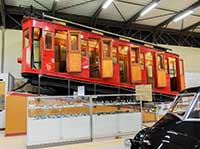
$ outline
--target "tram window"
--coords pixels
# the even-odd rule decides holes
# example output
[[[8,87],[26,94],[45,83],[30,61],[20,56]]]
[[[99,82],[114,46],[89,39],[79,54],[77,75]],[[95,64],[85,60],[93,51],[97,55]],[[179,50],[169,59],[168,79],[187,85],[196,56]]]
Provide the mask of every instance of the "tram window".
[[[32,68],[36,69],[40,69],[41,67],[41,46],[40,48],[41,42],[40,44],[42,35],[42,29],[38,28],[33,28],[33,47],[32,51],[33,49],[32,56]]]
[[[28,48],[29,42],[29,28],[25,30],[24,33],[24,48]]]
[[[177,76],[176,65],[176,59],[174,58],[169,58],[169,69],[170,77],[172,78]]]
[[[140,53],[140,59],[141,69],[144,69],[144,54],[142,53]]]
[[[145,54],[145,58],[146,64],[145,62],[147,71],[147,76],[148,78],[152,78],[153,76],[153,57],[151,53],[149,52]]]
[[[135,48],[131,48],[131,63],[133,64],[137,62],[137,61],[136,58],[137,60],[136,55],[136,49]]]
[[[47,31],[45,33],[45,45],[46,49],[52,49],[52,33]]]
[[[157,57],[158,68],[159,70],[164,69],[164,55],[162,54],[158,54]]]
[[[117,47],[113,47],[112,50],[113,62],[115,65],[117,62]]]
[[[86,56],[87,46],[87,40],[81,40],[81,54],[82,56]]]
[[[128,82],[128,53],[129,47],[127,46],[119,46],[119,57],[120,73],[120,82]]]
[[[55,33],[55,43],[54,41],[55,45],[54,50],[55,66],[55,71],[58,72],[66,72],[66,60],[67,54],[66,56],[67,52],[66,46],[67,36],[67,32],[65,31],[60,30],[56,30]]]
[[[59,46],[57,45],[55,45],[55,62],[59,62],[60,57],[58,56],[60,55],[59,50]]]
[[[70,37],[71,47],[72,52],[73,51],[77,51],[78,49],[78,35],[73,34],[72,33]]]
[[[103,58],[107,58],[110,57],[110,42],[108,41],[103,41]]]

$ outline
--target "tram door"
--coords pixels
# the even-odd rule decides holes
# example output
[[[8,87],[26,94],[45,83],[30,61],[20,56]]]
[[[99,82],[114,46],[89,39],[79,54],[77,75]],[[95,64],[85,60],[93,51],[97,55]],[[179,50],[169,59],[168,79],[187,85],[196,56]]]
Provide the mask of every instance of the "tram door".
[[[154,69],[153,62],[153,54],[151,52],[147,52],[146,54],[145,52],[145,60],[146,72],[147,84],[152,84],[153,87],[154,85],[154,74],[153,76],[154,72],[153,74]]]
[[[173,91],[177,91],[178,90],[178,86],[177,71],[177,65],[176,58],[169,57],[168,59],[169,65],[170,80],[170,84],[172,92]]]
[[[102,45],[101,52],[101,77],[104,78],[112,78],[113,76],[113,67],[112,52],[112,39],[106,38],[105,38],[101,40],[101,47]]]
[[[156,55],[156,79],[157,87],[159,88],[166,87],[167,85],[166,71],[165,68],[165,60],[164,53],[162,52],[157,52]]]
[[[68,72],[81,72],[82,68],[81,50],[81,32],[79,31],[69,31],[68,34],[69,34],[68,37],[68,42],[69,46],[68,46],[69,48],[67,56],[67,65],[68,63],[67,68]]]
[[[66,65],[67,65],[66,61],[67,55],[67,50],[66,46],[67,40],[67,32],[65,31],[56,31],[55,34],[55,53],[54,51],[55,55],[54,53],[55,57],[55,71],[58,72],[66,72],[67,70]]]
[[[129,69],[128,64],[128,51],[129,47],[127,46],[119,46],[119,57],[120,73],[120,82],[125,83],[127,83],[129,81],[128,78],[128,67]]]
[[[131,82],[134,83],[141,82],[142,80],[142,74],[140,60],[140,54],[139,47],[137,46],[132,46],[131,49],[131,55],[130,53],[131,59],[130,57],[131,61]]]
[[[89,41],[89,55],[90,71],[90,77],[99,78],[100,76],[100,57],[99,52],[100,54],[99,50],[100,52],[100,40],[98,39],[90,38]]]

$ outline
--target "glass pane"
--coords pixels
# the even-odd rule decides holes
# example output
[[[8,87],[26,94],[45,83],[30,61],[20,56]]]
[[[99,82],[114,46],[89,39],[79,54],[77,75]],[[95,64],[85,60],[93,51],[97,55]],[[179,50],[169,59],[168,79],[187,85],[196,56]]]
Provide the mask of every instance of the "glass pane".
[[[144,69],[144,54],[142,52],[140,55],[140,59],[141,69]]]
[[[52,49],[52,33],[48,32],[45,32],[45,41],[46,41],[45,45],[46,49]]]
[[[136,53],[136,49],[134,48],[132,48],[131,51],[131,62],[132,64],[137,63]]]
[[[158,69],[161,70],[159,69],[164,69],[164,65],[163,61],[164,63],[164,58],[163,54],[158,54],[157,57]]]
[[[176,67],[176,59],[174,58],[169,58],[169,67],[170,77],[172,78],[177,76]]]
[[[186,94],[184,95],[179,95],[179,96],[175,103],[174,102],[171,108],[170,107],[170,112],[175,114],[181,117],[183,117],[186,111],[187,111],[190,106],[190,105],[192,102],[195,94]]]
[[[59,62],[60,56],[59,50],[59,46],[57,45],[55,45],[55,62]]]
[[[67,51],[66,47],[67,39],[67,32],[65,31],[60,30],[56,30],[55,33],[55,40],[54,44],[55,44],[54,50],[55,66],[55,71],[58,72],[66,72],[66,55]]]
[[[71,50],[74,51],[78,51],[78,35],[72,35],[70,36],[71,46]]]
[[[188,118],[193,118],[200,119],[200,97],[199,95],[197,102],[194,107],[191,111]]]
[[[153,78],[153,56],[151,52],[147,52],[145,55],[146,66],[147,72],[147,77],[149,78]]]
[[[119,46],[119,57],[120,73],[120,82],[128,82],[128,53],[129,47],[127,46]]]
[[[29,29],[26,29],[24,32],[24,48],[27,48],[29,44]]]
[[[104,41],[103,44],[103,56],[104,58],[109,57],[110,57],[110,42],[108,41]]]
[[[39,28],[33,28],[34,34],[33,49],[33,53],[31,54],[33,54],[32,58],[33,56],[33,61],[32,68],[38,69],[41,68],[41,48],[40,46],[42,30]]]

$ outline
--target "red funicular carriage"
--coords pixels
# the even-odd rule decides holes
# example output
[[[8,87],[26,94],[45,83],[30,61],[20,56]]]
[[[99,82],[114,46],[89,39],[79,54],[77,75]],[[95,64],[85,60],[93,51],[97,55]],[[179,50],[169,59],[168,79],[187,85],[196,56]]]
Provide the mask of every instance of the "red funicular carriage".
[[[153,92],[161,94],[175,95],[179,91],[185,88],[184,73],[183,61],[179,56],[179,55],[168,52],[167,49],[153,45],[148,45],[144,42],[127,37],[128,38],[118,36],[106,32],[93,29],[93,30],[80,29],[66,25],[57,23],[50,21],[27,17],[22,22],[23,35],[22,66],[22,75],[30,79],[33,84],[37,84],[37,78],[38,74],[42,74],[41,85],[52,86],[63,93],[62,87],[63,88],[68,88],[68,95],[71,90],[76,90],[77,85],[85,85],[87,93],[112,93],[133,92],[135,85],[144,84],[152,84]],[[67,94],[66,89],[64,92]]]

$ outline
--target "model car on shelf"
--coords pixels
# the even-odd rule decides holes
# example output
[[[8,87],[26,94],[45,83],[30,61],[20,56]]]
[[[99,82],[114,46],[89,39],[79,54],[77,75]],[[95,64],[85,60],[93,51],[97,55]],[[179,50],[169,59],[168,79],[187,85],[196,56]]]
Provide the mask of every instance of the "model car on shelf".
[[[200,87],[195,87],[193,88],[189,88],[184,90],[177,95],[168,112],[157,122],[151,127],[143,129],[138,133],[136,135],[133,139],[125,139],[125,146],[131,149],[144,149],[148,148],[155,149],[193,149],[200,148],[200,92]]]

